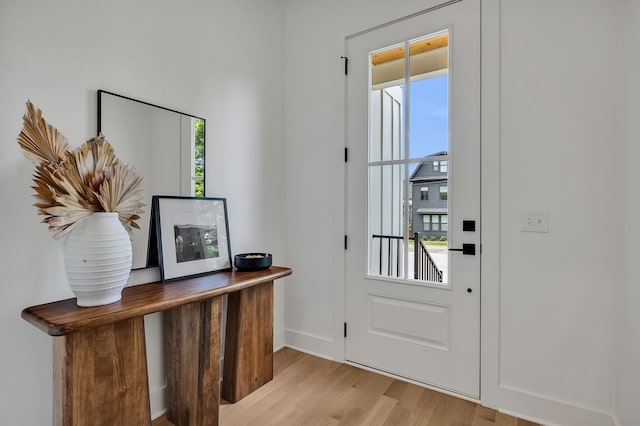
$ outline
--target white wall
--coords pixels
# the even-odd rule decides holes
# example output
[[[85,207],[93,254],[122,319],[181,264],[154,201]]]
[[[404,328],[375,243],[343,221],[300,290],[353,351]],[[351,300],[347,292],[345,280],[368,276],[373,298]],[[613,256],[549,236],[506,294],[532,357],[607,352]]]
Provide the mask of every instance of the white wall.
[[[484,79],[486,112],[482,126],[494,129],[483,142],[483,221],[483,403],[532,419],[563,425],[611,425],[615,391],[616,323],[629,329],[634,318],[625,316],[615,321],[615,296],[620,263],[615,208],[618,202],[615,156],[617,149],[616,106],[616,80],[617,4],[608,0],[566,1],[486,0],[484,8],[488,45]],[[287,220],[287,258],[295,272],[292,285],[285,288],[287,344],[340,361],[344,355],[341,329],[344,316],[342,235],[344,227],[343,113],[344,103],[342,64],[338,57],[344,52],[344,36],[428,7],[435,2],[333,1],[290,0],[286,9],[286,84]],[[546,234],[521,234],[519,222],[521,209],[549,209],[550,232]],[[637,298],[624,309],[638,308]],[[633,271],[629,265],[627,272],[629,281]],[[637,351],[636,339],[630,349]]]
[[[546,399],[567,405],[566,410],[540,410],[532,415],[539,419],[566,424],[580,424],[568,407],[583,407],[594,412],[591,417],[613,412],[614,306],[618,241],[615,228],[596,225],[614,217],[616,174],[602,169],[603,159],[616,151],[615,100],[615,47],[616,41],[615,4],[608,1],[525,2],[501,2],[501,129],[500,277],[500,323],[499,384],[503,394]],[[549,209],[550,229],[549,234],[527,234],[519,232],[520,209]]]
[[[616,108],[617,122],[620,126],[621,144],[614,163],[619,164],[619,229],[621,240],[619,255],[622,260],[621,279],[616,301],[616,332],[617,341],[616,374],[616,410],[621,425],[633,425],[639,422],[638,406],[640,392],[637,387],[640,382],[640,288],[638,284],[638,242],[640,238],[640,224],[637,219],[640,214],[640,198],[638,194],[638,182],[640,182],[640,169],[637,162],[640,157],[639,135],[640,131],[640,83],[638,79],[640,72],[640,56],[637,52],[640,39],[640,3],[635,0],[621,0],[620,4],[618,29],[620,38],[619,49],[618,76],[624,83],[620,88],[620,102]]]
[[[3,295],[0,299],[0,333],[4,338],[0,355],[0,425],[41,425],[51,423],[52,339],[20,318],[20,311],[28,306],[72,296],[63,271],[62,247],[39,221],[30,193],[32,166],[23,156],[16,142],[27,98],[43,109],[46,119],[66,134],[73,148],[96,133],[96,89],[104,89],[207,118],[207,195],[228,197],[233,252],[264,250],[273,251],[275,264],[285,264],[282,207],[284,202],[283,131],[283,53],[282,48],[284,28],[283,7],[279,0],[153,1],[126,1],[66,0],[55,2],[40,0],[0,0],[0,140],[0,183],[4,206],[1,214],[3,238],[0,248]],[[148,320],[151,383],[152,391],[162,386],[158,317]],[[276,284],[275,330],[281,344],[283,340],[283,282]],[[162,408],[161,395],[155,395],[154,412]]]

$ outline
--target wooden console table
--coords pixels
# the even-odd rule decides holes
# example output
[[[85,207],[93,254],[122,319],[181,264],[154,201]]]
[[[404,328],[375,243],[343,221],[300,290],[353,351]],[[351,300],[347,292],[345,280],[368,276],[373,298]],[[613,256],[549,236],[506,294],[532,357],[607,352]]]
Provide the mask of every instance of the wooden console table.
[[[165,363],[167,371],[167,418],[176,426],[218,425],[220,395],[234,403],[273,378],[273,280],[290,275],[292,269],[274,266],[267,270],[252,272],[224,272],[166,283],[158,282],[124,288],[120,302],[98,307],[78,307],[74,298],[26,308],[22,312],[22,318],[53,337],[54,426],[151,425],[145,338],[143,315],[164,311],[165,331]],[[223,379],[220,393],[220,326],[222,310],[221,296],[229,294]]]

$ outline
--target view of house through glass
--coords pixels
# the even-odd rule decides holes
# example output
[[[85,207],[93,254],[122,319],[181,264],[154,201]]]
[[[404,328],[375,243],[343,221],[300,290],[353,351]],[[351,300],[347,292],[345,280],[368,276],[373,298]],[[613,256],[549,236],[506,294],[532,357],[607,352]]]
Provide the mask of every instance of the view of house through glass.
[[[448,266],[449,128],[448,73],[449,39],[447,30],[372,52],[370,56],[370,86],[368,184],[369,275],[441,283],[447,283]]]

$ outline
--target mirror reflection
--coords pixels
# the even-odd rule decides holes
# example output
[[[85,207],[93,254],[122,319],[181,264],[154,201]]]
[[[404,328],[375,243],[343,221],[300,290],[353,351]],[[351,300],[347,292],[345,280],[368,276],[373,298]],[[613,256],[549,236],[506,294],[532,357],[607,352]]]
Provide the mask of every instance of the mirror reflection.
[[[134,230],[132,236],[133,258],[132,269],[138,269],[156,265],[147,265],[147,255],[150,221],[151,200],[153,195],[175,195],[204,197],[205,155],[205,119],[102,90],[98,90],[98,133],[103,133],[114,149],[121,161],[134,167],[143,176],[143,188],[145,195],[145,210],[138,222],[141,230]]]

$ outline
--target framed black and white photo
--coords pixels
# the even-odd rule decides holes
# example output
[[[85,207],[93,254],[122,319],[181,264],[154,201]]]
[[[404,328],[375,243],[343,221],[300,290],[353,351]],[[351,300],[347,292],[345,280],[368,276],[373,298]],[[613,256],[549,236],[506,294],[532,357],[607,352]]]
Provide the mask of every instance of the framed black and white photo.
[[[157,237],[158,261],[163,282],[217,271],[230,270],[232,266],[227,214],[226,199],[222,198],[205,198],[162,196],[153,196],[152,207]]]

